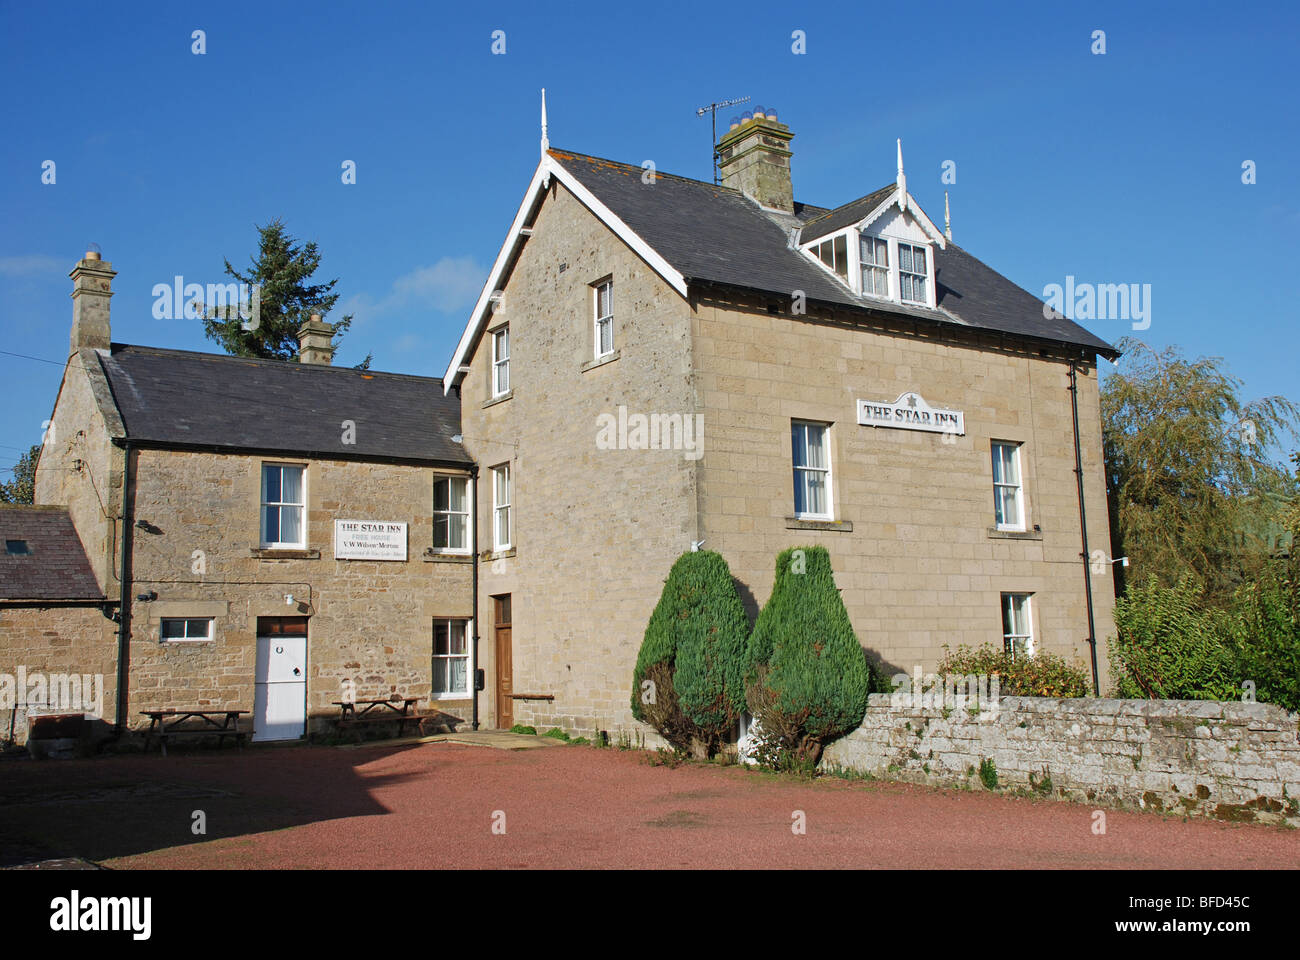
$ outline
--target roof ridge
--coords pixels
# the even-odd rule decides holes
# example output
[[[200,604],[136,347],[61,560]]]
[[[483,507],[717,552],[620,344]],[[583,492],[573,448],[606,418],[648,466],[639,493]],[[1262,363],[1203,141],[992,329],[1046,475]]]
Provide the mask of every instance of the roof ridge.
[[[804,227],[812,226],[821,220],[831,216],[839,211],[856,203],[860,202],[894,187],[897,184],[887,184],[866,194],[829,209],[824,213],[805,222]]]
[[[110,360],[116,351],[123,348],[137,352],[161,355],[180,355],[226,361],[294,368],[308,370],[332,371],[373,377],[378,376],[442,383],[442,377],[437,377],[386,371],[366,370],[329,364],[313,364],[268,358],[245,357],[234,355],[127,343],[113,342],[109,354]]]
[[[566,157],[571,157],[597,161],[639,172],[643,171],[643,167],[623,161],[551,147],[547,152],[559,159]],[[712,188],[743,196],[742,192],[734,188],[694,178],[666,172],[656,169],[655,177],[665,177]]]

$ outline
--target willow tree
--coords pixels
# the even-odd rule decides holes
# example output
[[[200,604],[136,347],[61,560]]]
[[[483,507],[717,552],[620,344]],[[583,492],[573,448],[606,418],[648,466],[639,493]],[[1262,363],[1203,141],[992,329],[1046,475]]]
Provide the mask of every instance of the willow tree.
[[[1265,532],[1294,491],[1294,479],[1285,463],[1275,459],[1280,443],[1295,433],[1297,405],[1279,395],[1244,401],[1241,381],[1227,373],[1221,358],[1185,359],[1176,346],[1158,350],[1130,337],[1117,344],[1125,355],[1101,389],[1101,407],[1113,549],[1130,558],[1130,570],[1144,581],[1153,576],[1162,586],[1173,587],[1188,573],[1204,588],[1206,601],[1219,606],[1226,605],[1234,589],[1256,576],[1270,553]]]

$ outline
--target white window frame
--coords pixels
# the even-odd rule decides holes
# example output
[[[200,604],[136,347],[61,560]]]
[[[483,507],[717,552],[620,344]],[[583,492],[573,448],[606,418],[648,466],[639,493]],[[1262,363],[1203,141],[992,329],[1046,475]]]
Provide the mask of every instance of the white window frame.
[[[825,422],[791,419],[791,463],[795,490],[799,489],[803,473],[816,472],[824,474],[826,513],[800,512],[798,508],[798,500],[797,495],[793,503],[795,516],[800,519],[821,520],[830,520],[834,519],[833,468],[831,444],[831,424]],[[822,430],[822,442],[821,446],[825,467],[821,468],[796,463],[796,447],[793,436],[795,428],[803,428],[807,438],[807,430],[811,427]]]
[[[806,249],[814,261],[830,274],[846,284],[851,282],[852,258],[848,251],[848,234],[842,231],[830,234],[811,243]],[[844,246],[844,273],[840,273],[835,267],[835,254],[834,249],[836,241],[842,242]],[[830,244],[832,261],[829,265],[821,256],[821,249],[825,244]]]
[[[858,235],[858,243],[857,270],[855,278],[855,288],[861,295],[887,299],[893,299],[892,294],[895,288],[895,282],[892,275],[895,261],[893,257],[889,238],[859,230]],[[884,245],[886,263],[883,268],[873,264],[869,265],[865,264],[862,259],[862,242],[867,240]],[[867,292],[864,288],[863,278],[868,270],[883,270],[886,290],[883,294],[874,292]]]
[[[214,617],[161,617],[159,621],[159,643],[195,643],[212,642],[214,638]],[[164,624],[179,622],[185,624],[183,637],[166,637]],[[190,635],[189,630],[190,624],[205,623],[206,631],[202,636]]]
[[[501,551],[510,549],[513,544],[513,477],[510,463],[504,463],[491,468],[493,508],[492,513],[492,533],[494,550]],[[500,517],[503,511],[505,516],[506,538],[504,542],[500,539]],[[505,479],[504,487],[505,497],[504,503],[499,499],[502,485],[498,480],[502,474]]]
[[[990,446],[994,501],[994,518],[997,530],[1011,532],[1024,532],[1026,528],[1026,504],[1025,499],[1023,465],[1021,455],[1022,442],[993,440]],[[999,481],[996,465],[999,461],[998,447],[1010,447],[1013,452],[1012,462],[1015,470],[1015,482]],[[1014,489],[1017,515],[1013,520],[998,519],[999,493],[1000,489]]]
[[[472,483],[470,477],[446,474],[435,474],[433,482],[435,490],[437,485],[445,480],[449,485],[448,508],[444,510],[437,507],[436,492],[434,497],[432,513],[434,520],[434,539],[433,548],[436,553],[455,555],[469,555],[471,551],[471,535],[470,526],[472,511]],[[448,533],[448,541],[451,540],[450,531],[453,518],[460,518],[463,547],[439,546],[437,542],[437,521],[440,516],[447,517]],[[458,482],[463,484],[464,491],[463,500],[464,509],[460,511],[452,509],[452,500],[450,492],[450,485]]]
[[[503,396],[509,393],[511,388],[510,375],[510,346],[509,323],[491,330],[491,378],[492,394],[494,398]],[[504,345],[504,354],[500,351]]]
[[[599,359],[612,355],[615,349],[614,342],[614,332],[613,283],[612,279],[606,279],[593,284],[594,350],[594,358]],[[600,311],[601,290],[607,290],[607,303],[608,311],[603,317]],[[609,350],[602,351],[602,327],[608,327],[609,333]]]
[[[308,481],[308,472],[307,465],[299,463],[271,462],[263,462],[259,471],[259,508],[258,513],[259,541],[263,549],[306,549],[308,537],[307,525]],[[280,509],[287,507],[298,507],[301,511],[300,529],[302,538],[296,542],[267,540],[266,535],[265,511],[267,507],[276,507]],[[266,469],[273,468],[283,470],[287,468],[300,470],[301,476],[300,486],[302,502],[298,503],[281,500],[272,502],[264,499]],[[281,518],[279,528],[282,534],[284,526]],[[283,496],[283,473],[281,479],[281,496]]]
[[[473,659],[473,620],[468,618],[446,617],[434,618],[431,628],[431,698],[435,700],[463,700],[471,698],[473,693],[475,665]],[[466,688],[462,691],[439,691],[436,686],[436,676],[433,675],[432,662],[440,659],[448,661],[464,659],[466,664]],[[438,654],[437,649],[436,635],[439,624],[447,624],[450,650],[451,624],[464,624],[464,654]]]
[[[897,275],[897,289],[899,302],[904,303],[930,306],[931,298],[931,279],[934,272],[933,265],[933,255],[929,245],[905,240],[894,240],[893,245],[896,265],[894,269]],[[903,271],[902,267],[901,246],[907,246],[913,251],[919,250],[923,252],[926,262],[926,273],[922,275],[913,270]],[[919,300],[903,298],[903,277],[904,273],[913,278],[923,276],[925,281],[923,285],[923,299]]]
[[[1016,642],[1022,640],[1025,656],[1034,656],[1036,648],[1033,625],[1033,593],[1002,592],[1000,599],[1000,621],[1003,638],[1004,650],[1010,650],[1013,661],[1016,656]],[[1014,605],[1018,600],[1021,604],[1024,633],[1007,632],[1008,604]]]

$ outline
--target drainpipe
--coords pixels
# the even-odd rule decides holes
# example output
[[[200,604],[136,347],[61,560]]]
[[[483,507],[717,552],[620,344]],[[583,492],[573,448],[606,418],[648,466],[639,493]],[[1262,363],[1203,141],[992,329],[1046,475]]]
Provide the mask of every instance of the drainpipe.
[[[120,543],[119,578],[120,590],[116,714],[114,729],[116,736],[120,737],[125,732],[128,707],[130,623],[131,619],[131,557],[133,540],[132,525],[133,499],[131,495],[132,477],[132,450],[129,441],[123,441],[121,445],[124,457],[122,506],[120,511],[122,527]]]
[[[472,661],[474,665],[474,675],[470,678],[472,689],[472,730],[479,730],[479,686],[478,682],[479,670],[479,559],[477,546],[478,542],[478,467],[475,463],[470,470],[472,492],[471,509],[472,601],[472,623],[473,627],[472,646]]]
[[[1093,602],[1090,574],[1090,554],[1089,550],[1079,428],[1077,370],[1076,360],[1071,359],[1069,370],[1073,420],[1073,435],[1078,501],[1081,528],[1082,558],[1088,626],[1088,641],[1090,646],[1094,696],[1100,697]]]

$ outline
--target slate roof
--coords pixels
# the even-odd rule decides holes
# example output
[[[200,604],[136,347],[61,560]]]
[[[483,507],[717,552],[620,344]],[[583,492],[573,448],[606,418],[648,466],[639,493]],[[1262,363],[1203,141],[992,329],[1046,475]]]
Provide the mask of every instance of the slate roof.
[[[81,541],[66,509],[61,507],[2,505],[0,509],[0,542],[0,568],[0,601],[61,600],[101,601],[105,599],[95,577]],[[6,541],[24,541],[31,553],[10,555]]]
[[[441,379],[272,360],[258,360],[221,355],[113,343],[111,351],[96,351],[128,439],[158,446],[274,452],[381,461],[413,461],[468,465],[472,461],[452,436],[460,433],[459,398],[445,395]],[[355,423],[355,443],[344,444],[344,420]]]
[[[795,203],[795,215],[768,214],[734,188],[657,172],[654,183],[642,183],[642,167],[554,149],[548,153],[684,277],[689,284],[713,284],[788,296],[801,289],[809,301],[867,311],[883,312],[1079,346],[1110,356],[1117,354],[1111,345],[1065,317],[1045,318],[1042,301],[949,241],[946,251],[935,248],[937,310],[858,295],[792,246],[791,229],[805,226],[804,241],[858,221],[887,196],[892,185],[835,209]]]

